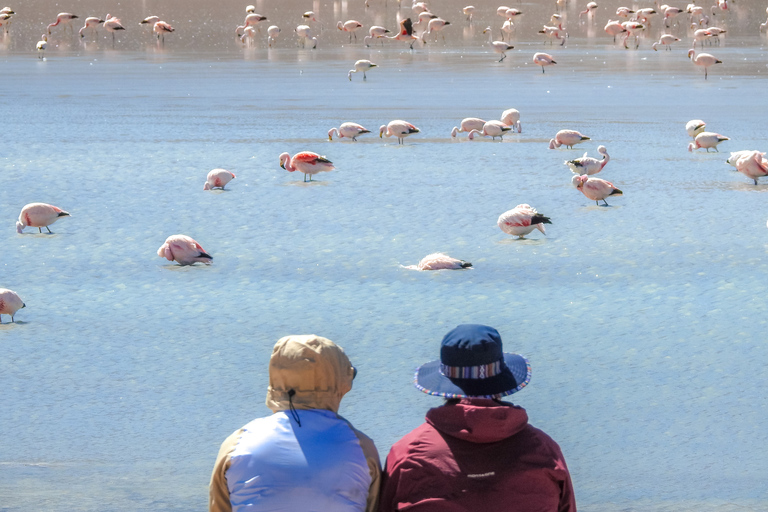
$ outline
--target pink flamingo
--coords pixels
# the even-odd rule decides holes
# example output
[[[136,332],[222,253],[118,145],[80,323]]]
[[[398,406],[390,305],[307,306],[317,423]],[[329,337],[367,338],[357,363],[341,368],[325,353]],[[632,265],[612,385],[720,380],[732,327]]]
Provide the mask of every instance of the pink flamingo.
[[[2,323],[1,314],[11,315],[12,322],[15,322],[14,315],[20,309],[26,307],[24,303],[18,294],[10,289],[0,288],[0,323]]]
[[[454,127],[451,132],[451,137],[457,137],[458,133],[464,132],[467,133],[473,130],[482,130],[483,126],[486,122],[485,120],[478,118],[464,118],[461,122],[459,127]]]
[[[349,32],[349,43],[353,42],[352,41],[353,34],[357,42],[356,31],[364,26],[358,21],[354,20],[348,20],[344,22],[339,21],[337,24],[337,28],[342,31]]]
[[[474,5],[469,5],[462,8],[462,13],[467,16],[467,21],[472,22],[473,15],[476,9]]]
[[[100,23],[101,25],[105,20],[101,19],[97,17],[86,17],[84,26],[79,30],[79,34],[82,39],[86,36],[84,32],[88,29],[92,29],[95,35],[97,33],[97,29]]]
[[[696,65],[704,67],[705,71],[705,81],[707,78],[707,71],[708,67],[718,63],[722,63],[722,61],[707,53],[700,53],[696,54],[695,49],[689,49],[688,56],[692,61]]]
[[[563,145],[567,146],[571,150],[574,144],[587,140],[592,140],[588,137],[584,136],[579,132],[574,130],[559,130],[554,138],[550,140],[549,148],[552,149],[558,148]]]
[[[393,136],[397,138],[399,144],[404,144],[405,137],[415,133],[419,133],[420,131],[417,127],[403,120],[394,120],[385,125],[380,126],[380,138]]]
[[[489,43],[494,51],[502,56],[498,62],[502,62],[506,57],[506,51],[514,49],[514,46],[503,41],[492,41],[492,31],[490,26],[483,30],[483,34],[489,33]]]
[[[439,32],[442,38],[445,43],[445,38],[442,31],[446,26],[450,25],[450,22],[438,17],[434,18],[429,21],[427,30],[423,32],[422,36],[422,40],[425,45],[427,42],[426,38],[433,33],[435,34],[434,42],[437,42],[437,36]]]
[[[594,12],[598,8],[598,4],[594,1],[590,1],[587,5],[585,10],[580,12],[579,14],[579,18],[580,18],[584,15],[588,15],[588,18],[592,18],[594,16]]]
[[[308,151],[295,154],[292,158],[287,152],[282,153],[279,157],[280,166],[284,169],[290,172],[299,171],[304,173],[304,182],[312,181],[312,176],[320,172],[328,172],[335,169],[333,163],[325,157]]]
[[[411,265],[403,268],[415,270],[432,270],[455,269],[463,269],[472,267],[471,263],[451,257],[443,253],[434,253],[424,257],[417,265]]]
[[[46,227],[49,233],[52,233],[48,226],[52,224],[61,218],[71,214],[55,206],[44,203],[31,203],[24,206],[20,212],[19,219],[16,224],[17,232],[22,234],[24,227],[38,227],[40,233],[42,233],[42,227]]]
[[[211,264],[213,258],[205,251],[201,245],[189,236],[179,234],[169,236],[161,247],[157,251],[158,256],[163,257],[170,261],[175,261],[182,265],[192,265],[198,261],[207,265]]]
[[[233,173],[227,170],[218,168],[220,169],[212,169],[207,175],[206,182],[204,186],[204,190],[211,190],[215,188],[225,189],[226,184],[236,177]]]
[[[639,46],[639,34],[643,32],[646,28],[646,25],[643,24],[636,21],[627,21],[622,23],[622,25],[626,30],[626,34],[623,43],[624,47],[628,49],[627,42],[629,38],[634,36],[636,44],[635,48],[637,49]]]
[[[503,136],[506,132],[511,131],[511,127],[506,125],[500,121],[492,120],[484,123],[482,130],[473,129],[468,134],[468,139],[473,140],[475,135],[479,134],[486,137],[490,135],[494,141],[497,136],[503,141]]]
[[[114,17],[109,14],[106,15],[105,20],[103,25],[105,29],[112,33],[113,43],[113,48],[115,41],[115,31],[126,30],[121,23],[120,18]]]
[[[564,46],[566,39],[567,35],[564,31],[561,25],[554,26],[550,26],[544,25],[542,30],[537,33],[544,34],[548,38],[551,45],[553,39],[563,40],[562,41],[559,46]],[[563,34],[560,33],[563,32]]]
[[[581,158],[563,162],[574,172],[579,175],[593,175],[599,173],[603,169],[610,159],[605,146],[600,145],[597,150],[603,157],[601,160],[593,157],[588,157],[586,151]]]
[[[557,64],[551,55],[540,52],[536,52],[533,58],[533,63],[542,67],[542,73],[546,72],[544,70],[545,66]]]
[[[741,156],[732,161],[733,156],[726,161],[735,166],[738,171],[754,181],[754,185],[758,185],[758,178],[768,175],[768,160],[764,159],[765,153],[758,151],[740,152]]]
[[[259,23],[264,21],[268,21],[267,17],[261,15],[256,13],[250,13],[245,17],[244,24],[236,28],[236,36],[240,37],[242,31],[247,27],[251,26],[259,28]]]
[[[694,142],[691,142],[688,147],[688,151],[691,152],[695,149],[704,148],[709,152],[709,148],[714,148],[716,152],[719,152],[717,145],[726,140],[730,140],[729,138],[713,132],[702,132],[695,136]]]
[[[47,47],[47,35],[43,34],[41,37],[41,40],[37,42],[36,47],[38,54],[39,59],[43,59],[44,57],[44,53]]]
[[[171,33],[175,31],[175,30],[171,25],[164,21],[158,21],[153,25],[153,30],[157,37],[158,41],[164,43],[164,35],[167,33]]]
[[[665,26],[669,28],[669,21],[677,17],[680,13],[687,12],[682,9],[675,7],[667,6],[664,10],[664,16]]]
[[[282,30],[276,25],[272,25],[267,28],[268,38],[268,46],[271,47],[276,40]]]
[[[413,32],[413,26],[412,22],[410,18],[405,19],[400,21],[400,29],[398,33],[394,36],[387,37],[388,38],[409,43],[411,51],[413,49],[413,45],[418,38]]]
[[[497,224],[504,233],[517,236],[521,239],[526,235],[537,229],[546,235],[544,224],[551,224],[550,218],[538,213],[536,209],[527,204],[521,204],[499,216]]]
[[[597,178],[592,178],[586,175],[573,176],[572,182],[587,198],[595,201],[599,206],[599,200],[603,200],[604,205],[609,206],[605,198],[613,195],[623,195],[622,191],[617,188],[610,182]]]
[[[630,14],[634,14],[636,12],[627,7],[619,7],[616,12],[616,16],[623,18],[628,18]]]
[[[370,47],[369,40],[378,39],[383,39],[387,37],[389,36],[385,35],[391,32],[383,26],[373,26],[369,27],[369,35],[364,38],[364,42],[365,46]],[[381,42],[383,47],[383,40]]]
[[[613,21],[609,20],[603,30],[609,35],[613,36],[614,44],[616,41],[616,36],[627,31],[622,24],[618,21]]]
[[[658,42],[653,43],[652,48],[655,51],[657,51],[657,46],[662,44],[665,48],[665,50],[671,50],[671,44],[681,41],[681,39],[674,36],[670,34],[662,34]]]
[[[157,21],[160,21],[160,18],[157,16],[148,16],[140,22],[138,23],[141,25],[146,25],[152,28]]]
[[[48,25],[47,28],[48,35],[51,35],[51,28],[57,26],[61,24],[67,27],[71,28],[71,23],[73,19],[78,19],[78,16],[71,13],[62,12],[58,14],[55,22]]]
[[[348,72],[348,78],[350,82],[352,80],[352,73],[363,72],[363,80],[367,80],[366,72],[371,69],[378,65],[366,59],[362,59],[358,60],[354,63],[354,68]]]
[[[686,123],[686,130],[689,135],[690,136],[695,139],[696,136],[701,133],[705,130],[706,124],[703,120],[696,119],[690,121]]]
[[[503,124],[507,125],[516,129],[519,134],[522,131],[520,119],[520,113],[517,109],[511,108],[504,111],[501,116],[500,120]]]
[[[346,122],[341,124],[338,128],[335,127],[330,129],[328,133],[329,141],[332,141],[332,136],[335,132],[338,138],[345,138],[343,137],[351,138],[354,142],[358,136],[369,133],[371,132],[359,124],[351,122]]]

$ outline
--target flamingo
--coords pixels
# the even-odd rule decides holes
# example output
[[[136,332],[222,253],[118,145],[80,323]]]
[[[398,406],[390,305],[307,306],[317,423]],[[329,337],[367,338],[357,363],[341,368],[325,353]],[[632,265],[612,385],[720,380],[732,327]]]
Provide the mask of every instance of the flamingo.
[[[41,40],[37,42],[36,47],[38,54],[39,59],[43,59],[45,50],[47,47],[47,35],[44,34],[41,36]]]
[[[308,22],[316,22],[318,21],[314,12],[312,11],[307,11],[302,14],[302,17]]]
[[[715,42],[719,45],[720,41],[719,37],[721,34],[725,34],[727,32],[726,30],[719,27],[709,27],[708,30],[709,34],[711,38],[714,38]]]
[[[478,118],[473,118],[465,118],[460,122],[460,127],[454,127],[451,132],[451,136],[455,138],[460,132],[470,132],[473,130],[482,130],[483,126],[486,122],[485,120]]]
[[[716,5],[711,6],[711,12],[713,16],[716,16],[718,10],[719,11],[728,12],[729,10],[729,5],[727,0],[716,0]]]
[[[348,20],[345,22],[338,21],[337,28],[342,31],[349,32],[349,42],[352,43],[352,36],[354,36],[357,42],[356,31],[364,26],[358,21],[354,20]]]
[[[751,155],[755,150],[741,150],[739,151],[731,152],[729,157],[726,161],[726,163],[736,168],[736,162],[743,157]]]
[[[369,27],[369,35],[364,38],[364,43],[366,47],[370,46],[368,41],[372,39],[382,39],[388,37],[385,35],[391,32],[384,27],[380,26],[374,26]],[[383,40],[381,43],[383,44]]]
[[[501,5],[503,6],[501,6],[497,7],[496,14],[504,18],[507,18],[506,12],[510,9],[510,7]]]
[[[259,23],[266,21],[268,21],[267,17],[256,13],[249,13],[245,18],[243,25],[236,27],[236,36],[240,37],[242,31],[246,28],[250,26],[256,27],[260,31],[259,27]]]
[[[428,11],[428,7],[426,2],[418,2],[414,0],[412,4],[412,9],[415,14],[418,14],[422,12]]]
[[[417,17],[417,21],[413,24],[414,28],[420,27],[425,24],[429,25],[428,24],[430,20],[438,18],[437,16],[428,11],[420,12]]]
[[[553,39],[562,39],[560,46],[564,46],[567,35],[566,33],[565,36],[561,35],[562,25],[550,26],[544,25],[542,30],[537,33],[544,34],[548,38],[551,45]]]
[[[613,21],[609,20],[603,30],[609,35],[613,36],[614,44],[616,41],[616,36],[627,31],[622,24],[618,21]]]
[[[503,41],[492,41],[492,34],[491,27],[489,26],[483,30],[483,34],[489,33],[489,43],[494,51],[502,55],[501,59],[497,62],[502,62],[506,56],[505,52],[514,48],[514,46],[507,43]]]
[[[207,175],[206,182],[204,186],[204,190],[211,190],[215,188],[219,188],[224,189],[227,183],[236,177],[233,172],[223,169],[218,168],[210,171]]]
[[[515,128],[518,133],[521,133],[520,112],[516,109],[512,108],[504,111],[501,116],[500,121],[504,124]]]
[[[24,303],[18,294],[10,289],[0,288],[0,323],[2,323],[1,314],[11,315],[11,320],[15,323],[14,315],[20,309],[26,307]]]
[[[657,14],[656,10],[649,7],[647,8],[638,9],[635,13],[636,22],[637,21],[646,25],[649,27],[651,26],[651,18]]]
[[[687,56],[691,59],[694,64],[700,66],[704,67],[705,73],[705,81],[707,78],[707,70],[709,66],[719,63],[722,63],[722,61],[707,53],[702,53],[696,54],[695,49],[690,49]]]
[[[329,130],[328,135],[329,141],[331,141],[333,133],[336,133],[338,138],[345,138],[343,137],[351,138],[354,142],[358,136],[369,133],[371,132],[359,124],[351,122],[346,122],[341,124],[338,128],[334,127]]]
[[[707,29],[696,29],[693,34],[693,43],[694,49],[698,41],[703,49],[705,39],[706,41],[712,36],[711,32]]]
[[[101,25],[106,20],[96,17],[86,17],[84,26],[79,30],[79,34],[81,38],[84,38],[85,36],[84,32],[88,29],[92,29],[95,34],[100,23]]]
[[[504,21],[500,30],[501,38],[504,42],[505,38],[504,34],[506,34],[506,38],[511,40],[511,36],[514,29],[514,24],[512,20],[508,19]]]
[[[572,177],[572,182],[588,199],[595,200],[597,205],[599,205],[599,200],[603,200],[604,205],[609,206],[605,198],[612,195],[623,195],[623,192],[617,188],[610,182],[597,178],[592,178],[586,175],[578,175]]]
[[[676,18],[680,14],[686,11],[676,7],[667,6],[664,10],[664,16],[665,26],[669,28],[669,20]]]
[[[426,37],[434,32],[435,34],[435,42],[437,42],[437,35],[439,32],[442,37],[444,42],[446,41],[443,33],[442,35],[442,31],[446,26],[450,25],[450,22],[438,17],[436,18],[430,19],[427,30],[422,34],[422,42],[426,45]]]
[[[66,27],[71,27],[71,23],[73,19],[77,19],[79,17],[71,13],[62,12],[57,15],[56,21],[52,23],[47,26],[47,31],[48,35],[51,35],[51,28],[59,25],[60,23]]]
[[[276,40],[281,31],[279,27],[275,25],[270,25],[267,30],[268,38],[268,46],[271,47]]]
[[[171,25],[164,21],[158,21],[153,25],[153,30],[157,36],[158,41],[162,41],[162,44],[164,44],[164,35],[167,33],[171,33],[175,31],[175,30]]]
[[[594,1],[590,1],[586,6],[585,10],[580,12],[579,14],[579,18],[586,14],[589,18],[595,17],[594,16],[594,11],[598,8],[598,4]]]
[[[768,175],[768,160],[764,159],[765,154],[764,152],[754,151],[747,151],[745,152],[738,152],[743,154],[732,162],[731,161],[732,157],[727,160],[727,163],[732,163],[738,171],[754,181],[754,185],[758,185],[758,178]]]
[[[511,20],[523,14],[523,12],[515,8],[511,8],[506,10],[505,13],[505,17],[510,20]]]
[[[253,26],[247,26],[243,31],[242,36],[240,36],[241,42],[249,47],[253,45],[255,37],[256,37],[257,31]]]
[[[681,39],[674,36],[670,34],[662,34],[658,42],[653,43],[652,47],[654,51],[657,51],[657,45],[664,45],[666,50],[671,50],[671,44],[681,41]]]
[[[484,123],[482,130],[474,129],[469,132],[468,139],[473,140],[476,133],[484,136],[491,136],[493,141],[497,136],[503,141],[503,136],[506,132],[511,131],[511,127],[506,125],[500,121],[492,120]]]
[[[465,6],[462,10],[463,14],[467,16],[467,21],[472,22],[472,18],[475,11],[475,6],[471,5],[467,5],[469,6]]]
[[[300,25],[296,27],[295,31],[299,39],[300,44],[302,48],[304,48],[307,40],[311,40],[313,43],[312,49],[315,49],[317,46],[317,38],[311,35],[311,28],[307,25]]]
[[[369,60],[365,59],[361,59],[354,63],[354,69],[349,71],[348,76],[349,81],[351,81],[352,73],[363,72],[365,81],[367,79],[366,75],[366,71],[378,66]]]
[[[320,172],[328,172],[335,169],[333,163],[325,157],[309,151],[305,151],[296,154],[292,157],[286,152],[282,153],[279,157],[280,166],[284,169],[290,172],[299,171],[304,173],[304,182],[312,181],[312,176]]]
[[[551,55],[540,52],[536,52],[533,58],[533,63],[542,67],[542,73],[545,73],[544,68],[547,66],[557,64]]]
[[[161,247],[157,251],[158,256],[166,258],[169,261],[177,261],[181,266],[190,265],[199,262],[210,265],[213,259],[203,248],[199,243],[190,237],[185,235],[178,234],[169,236]]]
[[[10,25],[12,16],[10,15],[12,14],[4,13],[0,13],[0,27],[2,27],[4,32],[7,34],[8,33],[8,29]]]
[[[603,157],[602,159],[587,156],[587,152],[580,158],[563,162],[574,172],[579,175],[593,175],[599,173],[610,160],[607,150],[604,145],[600,145],[597,150]]]
[[[527,204],[520,204],[514,208],[500,215],[496,223],[504,233],[517,236],[522,239],[536,228],[546,235],[544,224],[551,224],[550,218],[538,213],[536,209]]]
[[[253,5],[247,5],[246,8],[246,14],[254,13],[256,9],[257,8]]]
[[[388,38],[403,41],[410,44],[410,49],[413,50],[413,45],[418,38],[413,32],[413,26],[412,22],[410,18],[405,19],[400,21],[400,30],[395,36],[391,36]]]
[[[385,125],[380,126],[380,138],[393,136],[397,138],[399,144],[404,144],[405,137],[415,133],[419,133],[420,131],[417,127],[403,120],[394,120]]]
[[[695,137],[694,142],[691,142],[688,147],[688,151],[691,152],[695,149],[704,148],[709,152],[709,148],[714,148],[716,152],[720,152],[716,147],[722,142],[726,140],[731,140],[727,137],[713,132],[708,132],[701,132]]]
[[[120,20],[116,17],[114,17],[109,14],[106,15],[105,20],[103,25],[105,29],[112,33],[113,43],[113,48],[115,41],[115,31],[126,30],[122,25]]]
[[[689,136],[695,139],[697,135],[701,133],[705,130],[706,124],[703,120],[697,119],[690,121],[686,123],[686,130]]]
[[[628,18],[630,14],[634,14],[636,12],[627,7],[619,7],[616,12],[616,16],[623,18]]]
[[[53,234],[49,226],[61,218],[71,214],[55,206],[44,203],[31,203],[24,206],[21,211],[16,226],[17,232],[21,234],[25,227],[38,227],[40,233],[42,233],[42,227],[46,227],[49,233]]]
[[[634,36],[636,44],[635,48],[637,49],[639,46],[639,34],[646,29],[646,25],[643,24],[636,21],[627,21],[622,23],[622,25],[626,30],[626,34],[623,43],[624,47],[628,50],[627,42],[630,37]]]
[[[451,257],[443,253],[434,253],[424,257],[417,265],[411,265],[403,268],[415,270],[433,270],[456,269],[463,269],[472,267],[471,263]]]
[[[138,24],[142,25],[146,25],[151,29],[153,28],[155,23],[161,19],[157,16],[149,16],[145,18]]]
[[[573,130],[561,130],[556,133],[555,138],[551,139],[548,147],[551,149],[559,148],[562,144],[566,146],[570,149],[572,149],[573,145],[586,140],[591,140],[590,137],[583,136],[580,132]]]

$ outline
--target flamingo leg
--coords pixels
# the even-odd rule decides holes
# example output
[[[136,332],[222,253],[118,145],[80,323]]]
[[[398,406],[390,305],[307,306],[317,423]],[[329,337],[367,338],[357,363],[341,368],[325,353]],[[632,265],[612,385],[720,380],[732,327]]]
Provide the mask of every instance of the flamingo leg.
[[[42,231],[41,227],[37,228],[39,229],[39,233],[42,233]]]
[[[48,229],[49,234],[52,234],[52,232],[48,226],[46,226],[47,231]]]

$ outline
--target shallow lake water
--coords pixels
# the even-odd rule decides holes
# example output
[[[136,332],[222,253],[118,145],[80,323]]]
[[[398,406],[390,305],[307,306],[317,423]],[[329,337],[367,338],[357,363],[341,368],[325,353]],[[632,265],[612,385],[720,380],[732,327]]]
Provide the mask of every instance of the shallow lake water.
[[[485,323],[499,328],[507,350],[526,354],[533,366],[532,383],[512,399],[564,449],[581,511],[759,511],[768,509],[765,311],[768,181],[756,185],[724,162],[730,151],[767,148],[764,121],[768,106],[764,4],[740,0],[716,20],[730,32],[707,50],[723,61],[704,75],[686,57],[692,33],[683,26],[671,29],[684,40],[668,51],[651,51],[661,20],[635,50],[615,45],[601,29],[619,3],[602,4],[592,23],[577,16],[583,6],[569,2],[566,46],[546,45],[536,32],[553,11],[554,4],[516,3],[524,13],[506,61],[499,63],[481,29],[502,24],[495,5],[481,1],[471,26],[460,13],[460,1],[434,2],[433,11],[454,23],[435,44],[408,46],[395,40],[367,48],[334,28],[340,18],[396,28],[396,14],[411,15],[410,1],[324,2],[261,0],[256,9],[284,29],[274,48],[266,48],[266,23],[254,47],[244,47],[233,35],[246,7],[238,2],[119,2],[107,7],[129,27],[113,43],[109,33],[83,40],[55,26],[44,60],[35,55],[35,42],[60,10],[100,16],[105,5],[96,1],[21,4],[0,49],[0,98],[4,126],[0,196],[0,287],[16,290],[28,306],[0,325],[0,511],[206,510],[209,474],[221,440],[251,419],[270,413],[264,405],[270,349],[285,334],[316,333],[342,345],[360,373],[339,411],[375,440],[383,460],[393,442],[423,421],[425,410],[440,403],[410,385],[415,367],[438,356],[440,338],[457,323]],[[564,162],[603,145],[612,159],[599,175],[624,191],[599,207],[574,188]],[[505,135],[504,141],[451,139],[450,132],[465,116],[494,119],[513,106],[521,112],[522,133]],[[517,241],[495,226],[500,213],[526,202],[553,220],[546,231]],[[215,257],[212,266],[179,267],[155,254],[167,235],[191,235]],[[338,168],[308,183],[278,166],[278,154],[304,150],[325,154]],[[53,235],[13,229],[21,207],[34,201],[55,204],[72,214],[52,226]],[[709,130],[729,136],[718,152],[687,151],[686,121],[703,118]],[[402,268],[437,250],[474,263],[469,271],[418,272]],[[318,13],[318,49],[298,49],[291,30],[309,8]],[[377,137],[379,125],[402,118],[421,128],[403,144]],[[176,29],[160,47],[138,21],[160,11]],[[373,132],[355,142],[328,140],[327,131],[345,121],[356,121]],[[574,148],[548,149],[549,138],[568,127],[592,138]],[[223,191],[203,192],[206,173],[220,166],[238,175]],[[346,72],[362,57],[378,63],[366,79]],[[530,59],[543,49],[559,62],[543,73]]]

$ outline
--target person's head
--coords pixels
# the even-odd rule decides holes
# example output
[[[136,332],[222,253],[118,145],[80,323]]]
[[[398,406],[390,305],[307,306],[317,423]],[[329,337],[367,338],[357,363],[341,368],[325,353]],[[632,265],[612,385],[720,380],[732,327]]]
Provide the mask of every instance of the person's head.
[[[496,329],[488,326],[476,324],[464,324],[458,326],[446,334],[442,341],[440,360],[428,362],[417,369],[415,386],[424,393],[451,399],[476,398],[499,399],[523,389],[529,382],[531,377],[531,368],[527,359],[520,354],[503,353],[501,337]]]
[[[281,338],[274,347],[269,366],[269,385],[265,404],[274,412],[290,409],[291,402],[295,409],[326,409],[337,413],[342,398],[351,388],[356,371],[341,348],[328,339],[314,335],[292,335]]]

